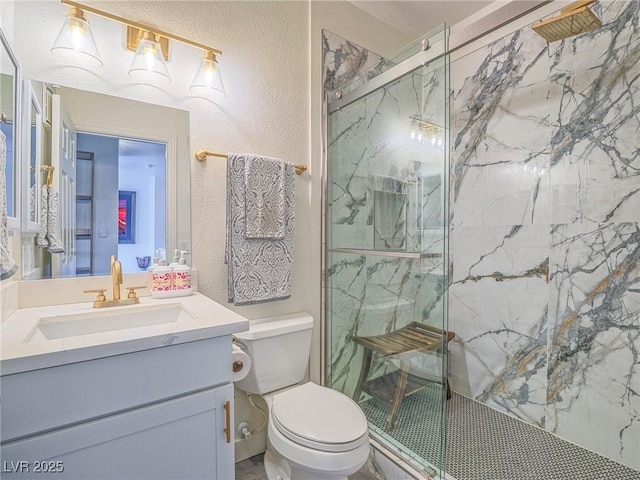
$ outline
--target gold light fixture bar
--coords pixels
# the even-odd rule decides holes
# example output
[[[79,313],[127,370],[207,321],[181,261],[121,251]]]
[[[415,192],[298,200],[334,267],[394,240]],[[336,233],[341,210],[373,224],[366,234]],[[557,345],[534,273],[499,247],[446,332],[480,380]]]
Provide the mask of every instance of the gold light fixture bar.
[[[145,30],[128,25],[127,26],[127,36],[126,45],[128,50],[136,52],[138,45],[143,37]],[[169,40],[167,37],[160,35],[156,35],[157,40],[161,47],[162,53],[165,61],[169,61]],[[147,31],[153,31],[151,30],[146,30]]]
[[[419,130],[430,137],[437,136],[440,131],[444,128],[432,123],[420,120],[416,118],[413,118],[412,121],[417,128]]]
[[[442,128],[432,123],[421,121],[422,120],[417,120],[417,122],[419,129],[429,136],[436,136]]]
[[[81,9],[81,10],[106,18],[116,21],[138,30],[142,30],[152,32],[161,37],[177,41],[198,48],[202,50],[209,51],[217,55],[221,55],[223,51],[173,34],[172,34],[147,25],[132,21],[92,7],[70,0],[61,0],[62,4]],[[164,53],[165,51],[165,46],[161,43]],[[138,34],[136,30],[136,39]],[[129,39],[129,31],[128,33],[128,41]]]

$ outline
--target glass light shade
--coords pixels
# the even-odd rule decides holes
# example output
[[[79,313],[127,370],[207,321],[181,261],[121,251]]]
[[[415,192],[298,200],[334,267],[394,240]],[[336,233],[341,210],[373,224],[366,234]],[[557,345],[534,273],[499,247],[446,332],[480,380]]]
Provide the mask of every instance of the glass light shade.
[[[139,43],[132,63],[129,70],[129,75],[146,83],[154,83],[160,81],[167,83],[171,82],[167,66],[160,45],[157,41],[156,35],[150,32],[145,32],[143,37]]]
[[[224,96],[226,96],[226,94],[222,80],[220,69],[215,54],[206,51],[190,87],[190,90],[195,93],[205,96],[214,92],[218,92]]]
[[[51,53],[68,63],[85,65],[102,66],[103,64],[92,32],[89,23],[86,19],[83,11],[77,8],[71,8],[59,33],[51,49]]]

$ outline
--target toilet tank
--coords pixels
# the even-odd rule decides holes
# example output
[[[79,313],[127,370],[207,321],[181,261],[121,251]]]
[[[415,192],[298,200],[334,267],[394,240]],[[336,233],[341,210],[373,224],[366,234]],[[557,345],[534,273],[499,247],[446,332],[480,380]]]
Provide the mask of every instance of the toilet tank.
[[[246,347],[247,352],[251,358],[251,369],[245,378],[235,383],[237,387],[248,393],[265,394],[301,382],[304,378],[309,363],[313,323],[313,318],[308,313],[302,312],[295,314],[252,320],[248,331],[237,333],[236,337],[239,344]]]

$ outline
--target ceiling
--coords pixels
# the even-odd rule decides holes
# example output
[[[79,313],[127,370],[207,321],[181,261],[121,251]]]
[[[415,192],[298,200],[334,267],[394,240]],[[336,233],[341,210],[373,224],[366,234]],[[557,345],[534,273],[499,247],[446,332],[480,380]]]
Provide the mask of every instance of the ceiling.
[[[434,28],[446,22],[449,27],[494,2],[481,0],[424,0],[416,1],[394,0],[351,0],[352,4],[380,20],[401,31],[406,32],[409,37],[415,39],[427,33]]]
[[[138,140],[122,139],[119,139],[119,169],[130,174],[137,172],[143,175],[163,175],[165,171],[166,149],[166,144]],[[152,172],[148,169],[157,169]]]

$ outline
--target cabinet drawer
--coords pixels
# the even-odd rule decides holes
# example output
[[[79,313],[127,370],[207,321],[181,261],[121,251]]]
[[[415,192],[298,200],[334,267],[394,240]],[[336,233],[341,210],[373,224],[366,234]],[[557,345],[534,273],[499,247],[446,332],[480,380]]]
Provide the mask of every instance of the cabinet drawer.
[[[19,438],[93,419],[223,384],[231,382],[231,336],[224,336],[67,365],[0,377],[2,398],[0,435],[3,443]]]

